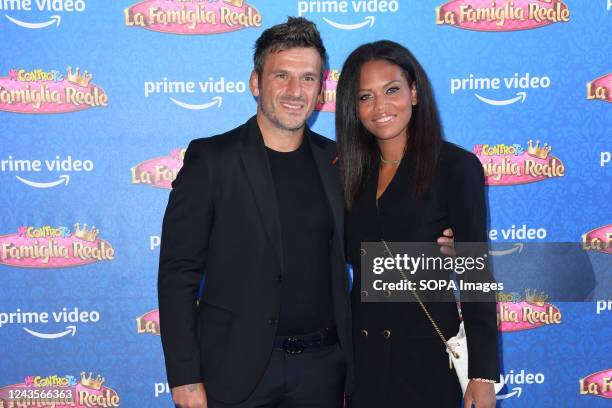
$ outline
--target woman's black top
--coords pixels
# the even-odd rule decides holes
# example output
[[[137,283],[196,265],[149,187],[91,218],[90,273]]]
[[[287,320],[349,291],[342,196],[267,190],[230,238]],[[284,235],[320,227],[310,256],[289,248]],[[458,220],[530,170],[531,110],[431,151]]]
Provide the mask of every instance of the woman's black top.
[[[487,218],[483,168],[476,156],[450,143],[443,142],[434,174],[427,190],[420,195],[415,194],[411,165],[414,161],[410,151],[401,162],[395,175],[380,198],[376,199],[379,159],[375,160],[363,192],[347,217],[346,224],[348,257],[354,268],[354,283],[352,291],[352,304],[356,378],[355,391],[351,398],[351,407],[458,407],[462,394],[454,371],[449,367],[448,356],[442,343],[418,303],[361,303],[360,252],[362,242],[375,242],[384,239],[391,242],[435,242],[447,226],[453,229],[456,242],[487,242]],[[499,353],[495,302],[486,303],[463,303],[462,310],[468,341],[470,378],[499,378]],[[427,308],[447,339],[458,332],[459,320],[457,308],[454,302],[428,303]]]

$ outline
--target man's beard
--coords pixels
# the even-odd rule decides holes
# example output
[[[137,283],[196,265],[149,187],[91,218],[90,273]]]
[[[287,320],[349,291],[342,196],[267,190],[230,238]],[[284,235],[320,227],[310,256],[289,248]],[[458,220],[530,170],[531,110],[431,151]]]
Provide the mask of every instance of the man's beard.
[[[295,131],[299,130],[303,128],[305,124],[305,120],[298,124],[299,125],[290,126],[283,122],[275,115],[273,104],[272,107],[272,111],[268,111],[265,104],[266,99],[264,93],[260,89],[260,94],[261,102],[260,104],[261,110],[265,117],[276,127],[282,130],[287,131]],[[306,103],[303,99],[299,98],[298,99],[288,100],[282,100],[285,102],[299,102],[302,104],[306,105]]]

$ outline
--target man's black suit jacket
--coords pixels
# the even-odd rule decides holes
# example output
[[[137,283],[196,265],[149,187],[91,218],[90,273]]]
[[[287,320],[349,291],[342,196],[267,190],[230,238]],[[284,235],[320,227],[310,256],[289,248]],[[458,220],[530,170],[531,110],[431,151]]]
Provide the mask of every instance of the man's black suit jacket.
[[[161,336],[169,385],[173,387],[191,383],[204,382],[207,393],[215,399],[228,403],[236,403],[248,397],[262,375],[271,353],[279,316],[281,288],[278,277],[283,274],[281,230],[274,185],[262,136],[254,116],[243,125],[224,134],[192,141],[185,154],[184,164],[173,185],[163,223],[158,283]],[[303,142],[310,145],[334,221],[331,257],[333,304],[339,340],[347,361],[347,392],[352,381],[352,352],[350,330],[349,285],[344,254],[343,202],[337,168],[335,143],[306,128]],[[198,289],[204,277],[203,295],[196,307]]]

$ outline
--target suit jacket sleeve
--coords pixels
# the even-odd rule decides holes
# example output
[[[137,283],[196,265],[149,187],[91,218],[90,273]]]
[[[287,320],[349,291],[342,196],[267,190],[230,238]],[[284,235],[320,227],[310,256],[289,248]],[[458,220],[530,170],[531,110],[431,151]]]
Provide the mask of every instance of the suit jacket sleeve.
[[[449,182],[449,209],[451,225],[453,229],[456,243],[487,243],[487,218],[486,201],[484,187],[484,173],[480,160],[468,152],[453,168]],[[494,293],[490,291],[490,296],[485,303],[481,298],[479,302],[462,302],[461,307],[467,337],[469,378],[476,378],[499,379],[499,352],[496,305]],[[494,282],[487,262],[487,266],[483,274],[469,276],[467,271],[462,277],[468,280],[474,279],[478,281],[484,281]],[[489,245],[484,245],[480,250],[487,250]],[[477,254],[482,257],[482,252]]]
[[[186,384],[202,382],[199,339],[197,319],[197,294],[206,264],[209,234],[213,216],[212,185],[209,163],[205,156],[201,142],[192,141],[185,154],[183,166],[173,184],[163,221],[158,280],[158,291],[161,337],[169,386],[173,387]]]

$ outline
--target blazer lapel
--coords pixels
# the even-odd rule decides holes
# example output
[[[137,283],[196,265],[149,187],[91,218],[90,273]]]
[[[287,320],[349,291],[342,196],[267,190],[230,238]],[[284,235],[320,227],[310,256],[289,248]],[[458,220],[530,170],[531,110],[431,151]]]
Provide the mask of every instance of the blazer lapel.
[[[338,236],[343,256],[344,256],[344,204],[336,161],[336,157],[331,154],[311,136],[310,130],[306,128],[306,136],[309,140],[313,155],[323,186],[329,205],[331,209],[335,228]]]
[[[282,271],[283,265],[281,233],[278,207],[276,193],[273,178],[270,167],[262,136],[256,121],[256,117],[252,117],[245,125],[242,130],[241,135],[243,143],[240,153],[241,160],[245,168],[247,177],[252,188],[252,191],[267,234],[273,247],[276,252]]]

